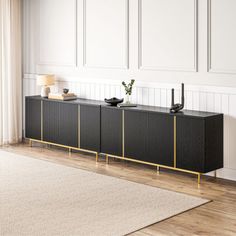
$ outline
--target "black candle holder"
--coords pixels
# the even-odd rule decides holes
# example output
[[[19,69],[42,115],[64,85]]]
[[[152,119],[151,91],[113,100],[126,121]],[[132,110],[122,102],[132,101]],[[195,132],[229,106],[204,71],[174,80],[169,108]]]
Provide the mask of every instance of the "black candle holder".
[[[172,94],[171,105],[170,112],[172,113],[176,113],[183,109],[184,107],[184,85],[182,82],[181,86],[182,84],[181,88],[182,86],[181,93],[181,105],[180,103],[176,103],[175,105],[174,101],[174,88],[172,88]]]

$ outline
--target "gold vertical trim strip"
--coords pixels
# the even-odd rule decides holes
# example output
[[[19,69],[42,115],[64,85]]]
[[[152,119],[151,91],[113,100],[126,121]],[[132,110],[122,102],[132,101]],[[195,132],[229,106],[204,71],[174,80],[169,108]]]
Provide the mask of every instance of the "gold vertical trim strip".
[[[176,137],[176,116],[174,116],[174,168],[176,168],[176,158],[177,154],[176,153],[177,149],[176,151],[176,140],[177,142]]]
[[[41,140],[43,140],[43,102],[41,99]]]
[[[78,146],[80,149],[80,105],[78,105]]]
[[[125,131],[124,124],[125,126],[124,121],[124,110],[122,110],[122,155],[124,158],[125,154],[125,140],[124,133]]]

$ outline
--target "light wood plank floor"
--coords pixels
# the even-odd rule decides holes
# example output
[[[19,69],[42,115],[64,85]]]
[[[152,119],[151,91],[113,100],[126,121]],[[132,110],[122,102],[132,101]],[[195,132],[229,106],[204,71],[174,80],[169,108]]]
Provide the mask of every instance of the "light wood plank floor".
[[[34,144],[32,148],[25,144],[16,145],[2,148],[7,151],[53,162],[59,163],[65,165],[88,170],[99,173],[153,186],[197,196],[203,197],[212,200],[212,202],[179,215],[140,230],[130,235],[133,236],[170,235],[199,235],[210,236],[236,235],[236,182],[212,178],[214,177],[203,177],[200,187],[197,185],[196,176],[172,171],[163,170],[158,174],[155,168],[148,166],[127,162],[114,160],[110,159],[109,165],[106,165],[104,158],[100,158],[98,163],[95,162],[95,157],[89,154],[73,153],[69,156],[68,151],[38,144]]]

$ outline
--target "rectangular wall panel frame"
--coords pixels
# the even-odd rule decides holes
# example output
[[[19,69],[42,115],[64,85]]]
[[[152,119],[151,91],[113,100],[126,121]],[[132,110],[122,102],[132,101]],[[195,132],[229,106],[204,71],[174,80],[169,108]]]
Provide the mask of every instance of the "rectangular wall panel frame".
[[[211,47],[212,41],[211,31],[212,27],[211,22],[212,24],[211,16],[212,18],[212,2],[211,0],[207,0],[207,68],[208,72],[215,73],[232,74],[236,74],[236,69],[234,70],[230,70],[222,68],[214,68],[212,65],[212,51]]]
[[[77,0],[73,0],[74,8],[74,21],[75,25],[74,30],[74,36],[73,34],[74,40],[74,54],[73,56],[74,58],[72,63],[62,63],[55,61],[43,61],[40,59],[41,43],[40,45],[41,40],[39,40],[38,53],[38,60],[37,65],[40,66],[47,66],[64,67],[78,67],[78,59],[77,61],[78,53],[78,24],[77,19],[78,17]],[[39,0],[39,32],[38,36],[39,35],[41,34],[40,29],[41,28],[40,23],[40,8],[41,0]]]
[[[164,71],[173,71],[192,72],[197,72],[198,70],[198,0],[191,0],[194,1],[194,7],[193,11],[194,17],[194,43],[193,47],[194,53],[194,59],[193,57],[194,62],[194,66],[189,68],[187,67],[173,67],[151,66],[143,65],[142,56],[142,4],[143,0],[138,0],[138,69],[141,70],[145,70]]]
[[[86,0],[83,0],[83,66],[87,68],[104,69],[129,69],[129,0],[122,0],[125,1],[125,13],[126,11],[125,18],[126,26],[125,33],[126,31],[125,36],[126,46],[125,51],[126,51],[124,60],[125,62],[126,63],[122,66],[118,65],[120,66],[115,65],[113,66],[102,66],[90,65],[87,63],[86,56],[86,14]]]

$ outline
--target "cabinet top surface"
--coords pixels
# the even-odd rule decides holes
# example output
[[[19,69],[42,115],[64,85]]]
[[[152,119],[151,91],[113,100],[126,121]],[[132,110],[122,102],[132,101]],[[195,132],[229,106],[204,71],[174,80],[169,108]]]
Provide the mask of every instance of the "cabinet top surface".
[[[96,100],[92,100],[88,99],[79,98],[72,100],[65,101],[61,100],[53,99],[44,98],[39,95],[35,95],[37,96],[26,96],[26,98],[36,99],[38,100],[47,101],[58,102],[72,104],[76,104],[93,105],[97,106],[104,105],[107,103],[100,101]]]
[[[103,101],[94,100],[79,98],[74,100],[66,101],[58,100],[43,98],[41,96],[37,95],[38,96],[28,96],[25,98],[38,99],[36,100],[48,101],[59,102],[71,104],[91,105],[100,106],[112,109],[116,109],[128,111],[136,111],[151,112],[160,113],[178,116],[188,116],[201,118],[205,118],[218,115],[222,113],[207,112],[203,111],[189,110],[185,110],[185,109],[177,113],[170,113],[169,108],[164,107],[150,106],[142,105],[138,105],[135,107],[126,107],[118,108],[120,107],[111,106],[107,104]]]

